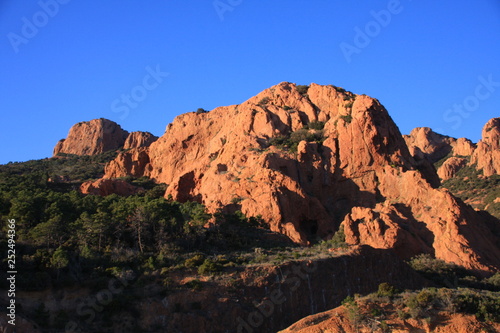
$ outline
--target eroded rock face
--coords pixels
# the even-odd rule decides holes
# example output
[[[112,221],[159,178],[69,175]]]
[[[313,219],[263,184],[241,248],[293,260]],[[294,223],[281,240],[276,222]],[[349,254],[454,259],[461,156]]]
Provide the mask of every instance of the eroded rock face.
[[[135,132],[131,132],[127,137],[124,143],[123,149],[132,149],[136,148],[149,147],[152,143],[158,139],[158,137],[157,137],[152,134],[148,132],[137,131]]]
[[[149,167],[149,163],[150,161],[148,151],[150,149],[142,147],[143,148],[135,148],[125,152],[120,152],[116,158],[110,162],[105,166],[105,174],[104,178],[116,178],[123,177],[128,175],[139,178],[140,177],[147,173],[146,167]]]
[[[479,270],[489,270],[492,266],[500,267],[500,253],[495,238],[475,211],[461,203],[445,190],[435,189],[439,183],[434,167],[424,158],[418,160],[412,156],[403,137],[385,109],[377,100],[364,95],[355,95],[334,87],[311,84],[306,94],[293,84],[285,82],[266,90],[242,104],[218,108],[203,114],[190,113],[179,116],[168,126],[165,134],[140,155],[136,149],[123,153],[106,167],[106,177],[147,176],[169,185],[165,195],[180,201],[195,200],[203,203],[211,210],[240,210],[248,216],[261,215],[269,224],[272,230],[286,234],[294,241],[305,244],[314,240],[331,237],[343,221],[348,242],[355,244],[369,244],[378,248],[395,248],[403,258],[422,252],[432,253],[439,258]],[[322,143],[301,141],[295,153],[270,145],[270,138],[289,135],[316,121],[324,122]],[[423,136],[427,143],[419,149],[437,158],[447,155],[450,151],[448,140],[443,136],[435,136],[425,129],[420,129],[415,137]],[[314,134],[316,130],[309,130],[308,134]]]
[[[463,138],[458,138],[453,146],[453,155],[456,156],[471,156],[473,153],[476,147],[469,139]]]
[[[53,155],[55,156],[60,153],[80,155],[94,155],[103,153],[111,150],[115,150],[123,147],[126,137],[127,139],[128,132],[122,129],[119,125],[112,121],[101,118],[85,122],[81,122],[73,126],[70,130],[67,138],[59,141],[54,149]]]
[[[112,179],[100,179],[96,181],[88,181],[83,183],[80,187],[80,192],[83,194],[88,194],[106,196],[112,194],[117,194],[122,196],[126,196],[131,195],[138,193],[141,189],[134,186],[122,180]]]
[[[483,171],[484,176],[490,176],[494,174],[500,174],[500,118],[493,118],[487,122],[482,131],[482,138],[477,145],[477,147],[472,156],[471,160],[471,164],[477,164],[477,169]]]
[[[456,157],[452,157],[448,159],[447,159],[438,170],[437,172],[439,177],[443,180],[447,180],[452,178],[456,175],[458,171],[467,165],[467,160],[466,158]]]
[[[403,136],[413,156],[419,157],[420,159],[426,157],[433,163],[434,163],[443,158],[451,152],[456,141],[456,139],[433,132],[429,127],[418,127],[411,131],[410,135],[405,135]]]

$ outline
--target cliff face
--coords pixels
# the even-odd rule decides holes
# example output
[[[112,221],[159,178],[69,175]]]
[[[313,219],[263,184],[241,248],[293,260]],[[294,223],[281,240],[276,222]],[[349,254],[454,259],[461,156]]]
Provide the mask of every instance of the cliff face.
[[[364,95],[355,95],[338,88],[313,84],[307,90],[285,82],[266,90],[242,104],[217,108],[208,113],[198,114],[190,113],[179,116],[167,128],[166,133],[148,148],[133,149],[122,153],[106,167],[106,177],[147,176],[169,185],[165,195],[180,201],[195,200],[204,204],[211,210],[240,210],[248,216],[262,215],[273,230],[286,234],[293,240],[304,244],[320,238],[329,238],[344,224],[347,241],[352,244],[369,244],[377,248],[395,248],[403,258],[422,252],[432,253],[439,258],[479,270],[486,270],[500,266],[500,252],[497,241],[476,212],[443,189],[436,189],[439,183],[435,170],[428,160],[413,157],[403,137],[385,109],[377,100]],[[289,138],[298,142],[296,153],[289,151],[278,144]],[[324,122],[324,129],[303,129],[313,122]],[[446,145],[441,145],[436,156],[448,154]]]
[[[73,126],[70,130],[67,138],[59,141],[54,149],[54,156],[60,153],[83,155],[94,155],[103,153],[107,151],[118,149],[122,147],[129,132],[123,130],[118,124],[109,120],[101,118],[102,119],[96,119],[86,122],[81,122]]]
[[[476,149],[472,155],[471,164],[477,164],[477,168],[483,171],[484,176],[490,176],[494,174],[500,174],[500,118],[493,118],[483,127],[482,134],[482,138],[479,142]]]
[[[60,153],[80,155],[94,155],[101,154],[108,151],[122,149],[129,149],[147,147],[158,138],[148,132],[135,132],[129,133],[121,128],[116,122],[101,118],[85,122],[81,122],[73,126],[70,130],[66,139],[62,139],[56,145],[53,153],[54,157]]]
[[[463,138],[456,139],[438,134],[427,128],[415,128],[410,134],[404,136],[411,153],[415,159],[428,159],[432,164],[447,156],[454,157],[446,160],[442,165],[438,171],[438,175],[443,181],[454,177],[459,170],[466,165],[475,166],[477,170],[481,170],[484,176],[488,177],[496,174],[500,174],[500,118],[493,118],[487,122],[482,131],[482,138],[475,146],[470,140]],[[469,159],[468,163],[463,163],[464,157]]]
[[[152,143],[158,139],[158,137],[157,137],[152,134],[148,132],[137,131],[135,132],[131,132],[127,137],[122,148],[126,150],[129,149],[145,147],[149,147]]]

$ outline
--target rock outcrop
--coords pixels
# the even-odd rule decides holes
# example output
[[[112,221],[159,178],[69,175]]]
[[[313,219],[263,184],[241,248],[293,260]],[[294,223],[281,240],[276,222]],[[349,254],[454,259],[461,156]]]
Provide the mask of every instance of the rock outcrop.
[[[419,127],[412,130],[410,134],[403,136],[409,148],[412,155],[421,159],[425,157],[432,163],[434,163],[443,158],[451,152],[456,141],[456,139],[433,132],[429,127]]]
[[[122,196],[126,196],[135,194],[140,192],[141,189],[130,184],[122,180],[112,179],[101,179],[94,181],[88,181],[83,183],[80,187],[80,192],[83,194],[88,194],[106,196],[112,194],[117,194]]]
[[[483,170],[483,175],[488,176],[495,174],[500,174],[500,118],[493,118],[483,127],[482,134],[482,138],[477,145],[477,147],[472,156],[471,160],[471,164],[476,164],[478,170]]]
[[[451,157],[444,162],[441,167],[439,167],[437,171],[438,175],[441,180],[447,180],[452,178],[456,175],[458,171],[467,165],[467,159],[459,157]]]
[[[157,137],[152,134],[148,132],[137,131],[135,132],[131,132],[127,137],[124,143],[123,148],[124,150],[130,149],[146,147],[149,147],[152,143],[158,139],[158,137]]]
[[[119,125],[112,121],[101,118],[85,122],[78,123],[71,128],[66,139],[60,140],[55,147],[53,153],[54,157],[60,153],[80,155],[94,155],[117,149],[122,148],[129,133],[122,129]]]
[[[483,272],[500,267],[500,251],[498,241],[475,211],[443,189],[436,189],[439,182],[433,165],[418,160],[411,154],[403,137],[385,109],[377,100],[364,95],[355,95],[337,87],[311,84],[307,91],[285,82],[266,90],[242,104],[217,108],[208,113],[188,113],[177,117],[167,128],[166,133],[147,148],[132,149],[122,153],[106,167],[106,177],[147,176],[169,185],[165,195],[180,201],[194,200],[203,203],[211,210],[240,210],[248,216],[261,215],[269,224],[272,230],[284,233],[296,242],[306,244],[312,241],[331,237],[343,222],[348,243],[369,244],[377,248],[395,248],[403,258],[422,252],[431,253],[439,258]],[[448,154],[451,140],[422,129],[414,136],[428,141],[419,151],[438,159]],[[285,147],[290,146],[298,147],[296,153]],[[324,124],[324,130],[315,129],[319,124]]]

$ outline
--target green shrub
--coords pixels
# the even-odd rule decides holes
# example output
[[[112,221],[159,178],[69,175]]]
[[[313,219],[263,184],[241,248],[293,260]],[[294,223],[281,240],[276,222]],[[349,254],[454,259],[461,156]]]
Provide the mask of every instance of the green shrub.
[[[203,285],[201,281],[197,279],[193,279],[185,284],[187,287],[193,290],[198,291],[202,289],[203,287]]]
[[[309,87],[308,85],[297,85],[296,88],[299,93],[303,96],[306,96],[308,91]]]
[[[384,282],[384,283],[379,284],[377,295],[380,297],[390,297],[394,296],[397,292],[396,288],[389,284]]]
[[[500,288],[500,272],[498,272],[489,278],[485,280],[485,281],[496,288]]]
[[[185,267],[190,268],[197,267],[201,265],[205,260],[205,256],[202,254],[197,254],[192,257],[188,259],[185,260],[184,265]]]
[[[281,149],[287,149],[292,152],[296,152],[298,145],[301,141],[322,143],[325,139],[323,130],[320,130],[303,128],[286,135],[280,135],[269,139],[268,144],[272,146],[275,146]],[[314,126],[319,126],[318,124]]]
[[[351,123],[353,118],[352,117],[350,114],[348,115],[342,115],[339,117],[345,121],[345,122],[350,124]]]
[[[198,274],[201,275],[207,275],[215,273],[220,271],[222,269],[221,268],[220,264],[209,259],[205,259],[205,260],[202,265],[198,267]]]
[[[316,130],[323,130],[325,125],[325,122],[319,121],[313,121],[311,122],[304,127],[306,128]]]
[[[270,98],[268,97],[264,97],[259,101],[258,105],[262,106],[262,107],[266,105],[270,102]]]
[[[331,248],[345,248],[348,246],[345,242],[345,238],[344,227],[342,223],[337,232],[336,232],[330,240],[320,242],[320,246],[324,249]]]

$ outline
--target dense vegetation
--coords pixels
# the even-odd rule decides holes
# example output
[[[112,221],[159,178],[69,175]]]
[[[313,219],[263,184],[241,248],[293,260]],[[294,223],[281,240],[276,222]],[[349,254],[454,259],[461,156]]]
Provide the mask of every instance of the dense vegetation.
[[[498,322],[500,318],[500,297],[499,293],[469,289],[427,288],[417,291],[400,291],[386,283],[382,283],[377,292],[363,297],[359,295],[347,297],[342,303],[346,309],[349,320],[357,327],[369,327],[374,332],[391,332],[393,328],[388,322],[395,319],[405,320],[410,318],[419,319],[435,326],[444,320],[440,312],[448,313],[448,315],[458,313],[474,315],[481,321],[485,321],[485,327],[491,327],[486,322]]]
[[[145,189],[138,194],[126,197],[112,195],[105,197],[80,194],[78,188],[83,181],[102,177],[104,164],[115,156],[114,152],[96,156],[74,156],[64,155],[54,158],[0,166],[0,219],[16,219],[16,268],[24,273],[18,275],[17,287],[24,291],[45,290],[52,287],[83,285],[97,290],[103,287],[111,276],[118,277],[133,271],[136,278],[133,286],[140,286],[150,282],[158,284],[163,291],[174,288],[200,289],[204,285],[197,278],[184,285],[173,287],[169,273],[181,273],[218,276],[244,265],[278,264],[303,258],[315,259],[333,255],[340,255],[348,251],[342,227],[331,239],[307,248],[295,246],[281,236],[270,232],[259,217],[246,217],[241,212],[209,214],[203,205],[195,202],[182,203],[163,198],[166,184],[156,184],[148,179],[122,178],[127,182]],[[443,289],[425,289],[419,292],[398,294],[395,289],[387,285],[381,287],[376,297],[386,297],[403,302],[408,309],[404,315],[419,317],[431,316],[440,309],[452,309],[474,314],[485,320],[498,320],[499,308],[500,273],[486,279],[479,279],[460,267],[423,255],[409,261],[410,266],[440,287],[456,289],[451,291]],[[275,137],[273,143],[292,152],[301,140],[321,142],[324,123],[312,121],[304,128],[292,133],[280,142]],[[492,177],[485,179],[476,174],[475,178],[467,175],[478,189],[496,194],[498,178]],[[125,295],[119,296],[105,311],[119,311],[134,302]],[[33,318],[41,327],[48,327],[47,312],[42,302]],[[346,303],[358,319],[367,315],[358,309],[354,299],[348,299]],[[5,235],[2,235],[0,245],[4,251],[8,248]],[[444,184],[458,190],[461,182]],[[451,300],[443,307],[443,292]],[[1,288],[6,288],[6,279],[0,283]],[[6,233],[5,222],[0,231]]]
[[[208,214],[204,206],[195,202],[180,203],[163,198],[164,184],[157,185],[145,179],[124,179],[146,189],[139,194],[126,197],[114,195],[104,197],[92,195],[84,196],[76,190],[82,181],[102,174],[102,163],[113,155],[109,154],[104,156],[84,157],[73,156],[22,163],[11,163],[0,167],[0,219],[16,219],[16,267],[23,272],[20,288],[43,289],[55,284],[68,283],[130,267],[139,272],[183,264],[186,256],[196,251],[204,257],[257,247],[262,248],[289,244],[285,242],[269,241],[269,231],[262,227],[262,221],[257,217],[246,218],[241,212]],[[2,237],[1,246],[6,249],[6,237]],[[6,232],[6,224],[2,224],[2,232]],[[62,176],[66,181],[54,181]],[[207,272],[212,269],[207,261]]]

